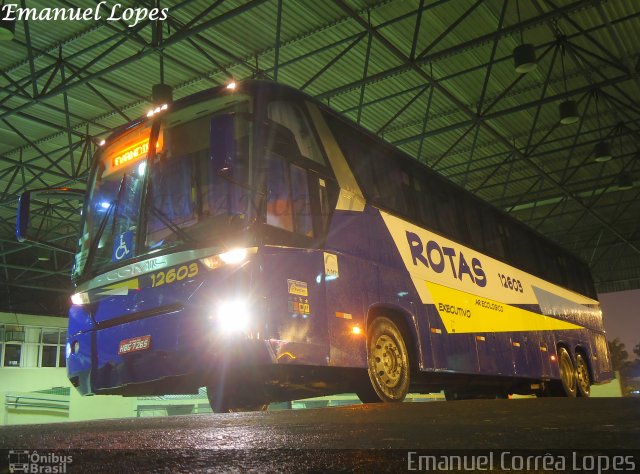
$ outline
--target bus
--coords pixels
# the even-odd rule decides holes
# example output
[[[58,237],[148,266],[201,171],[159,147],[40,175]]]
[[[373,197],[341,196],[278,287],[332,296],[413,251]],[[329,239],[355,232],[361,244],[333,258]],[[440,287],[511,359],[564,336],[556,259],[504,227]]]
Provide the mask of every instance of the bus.
[[[265,81],[248,81],[222,86],[156,107],[149,114],[116,130],[97,150],[83,198],[81,233],[72,269],[73,291],[67,338],[68,379],[84,395],[116,394],[127,396],[192,393],[205,386],[213,411],[263,409],[268,403],[343,392],[355,392],[363,403],[402,401],[408,393],[444,392],[448,400],[528,394],[589,397],[591,385],[611,380],[612,372],[601,312],[588,266],[570,253],[310,97],[290,87]],[[21,197],[16,228],[19,240],[29,241],[29,205],[38,199],[27,192]]]

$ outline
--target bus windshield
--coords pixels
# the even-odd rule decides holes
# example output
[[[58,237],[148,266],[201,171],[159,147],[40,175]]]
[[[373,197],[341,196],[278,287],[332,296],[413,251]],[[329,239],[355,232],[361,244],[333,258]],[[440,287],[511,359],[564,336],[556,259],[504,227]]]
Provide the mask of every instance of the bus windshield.
[[[148,158],[152,123],[146,122],[126,132],[98,152],[84,212],[84,227],[74,267],[74,278],[96,274],[128,262],[132,258],[158,252],[171,247],[217,245],[239,233],[248,224],[251,198],[249,179],[251,139],[251,124],[248,106],[247,99],[231,105],[212,102],[180,110],[163,118],[157,139],[155,156]],[[214,111],[206,115],[208,105]]]

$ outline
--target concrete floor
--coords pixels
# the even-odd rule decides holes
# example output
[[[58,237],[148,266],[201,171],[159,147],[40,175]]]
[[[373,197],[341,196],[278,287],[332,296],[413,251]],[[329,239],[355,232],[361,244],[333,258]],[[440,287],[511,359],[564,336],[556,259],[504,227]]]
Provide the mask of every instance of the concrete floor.
[[[109,420],[80,423],[1,427],[0,432],[0,449],[66,453],[74,457],[66,472],[200,472],[210,470],[214,472],[394,472],[407,469],[409,450],[422,450],[421,454],[446,452],[438,450],[473,449],[482,455],[491,450],[511,450],[534,449],[541,455],[550,450],[582,450],[586,453],[626,449],[640,468],[640,399],[577,399],[544,398],[516,400],[482,400],[369,405],[303,410]],[[0,466],[8,458],[0,453]]]

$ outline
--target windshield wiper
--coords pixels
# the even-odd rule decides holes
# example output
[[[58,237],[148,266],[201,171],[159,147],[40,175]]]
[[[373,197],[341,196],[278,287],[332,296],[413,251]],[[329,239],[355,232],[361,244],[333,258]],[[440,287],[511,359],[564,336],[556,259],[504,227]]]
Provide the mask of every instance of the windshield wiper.
[[[152,204],[149,208],[152,213],[162,221],[164,225],[168,228],[176,235],[184,241],[190,241],[193,243],[197,243],[197,240],[191,236],[183,230],[177,225],[167,216],[160,210]]]
[[[90,245],[87,256],[85,267],[88,271],[93,263],[94,255],[97,250],[99,242],[103,234],[112,211],[114,211],[114,226],[115,224],[115,217],[122,195],[127,176],[125,173],[120,181],[117,194],[116,199],[110,202],[105,214],[100,221],[96,234]]]

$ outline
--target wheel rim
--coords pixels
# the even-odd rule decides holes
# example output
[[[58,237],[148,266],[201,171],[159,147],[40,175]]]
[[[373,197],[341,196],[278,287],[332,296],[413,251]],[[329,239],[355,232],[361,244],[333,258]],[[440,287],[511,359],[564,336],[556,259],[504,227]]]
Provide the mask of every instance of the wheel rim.
[[[567,391],[573,393],[576,389],[576,380],[573,365],[568,355],[565,351],[561,356],[560,367],[561,377],[563,385]]]
[[[372,355],[373,369],[380,387],[387,392],[385,389],[394,389],[400,382],[403,370],[406,364],[402,353],[396,340],[387,335],[382,335],[377,339],[373,348]]]
[[[590,390],[590,380],[587,366],[584,360],[581,356],[577,356],[577,365],[576,369],[577,375],[577,380],[581,393],[588,394]]]

